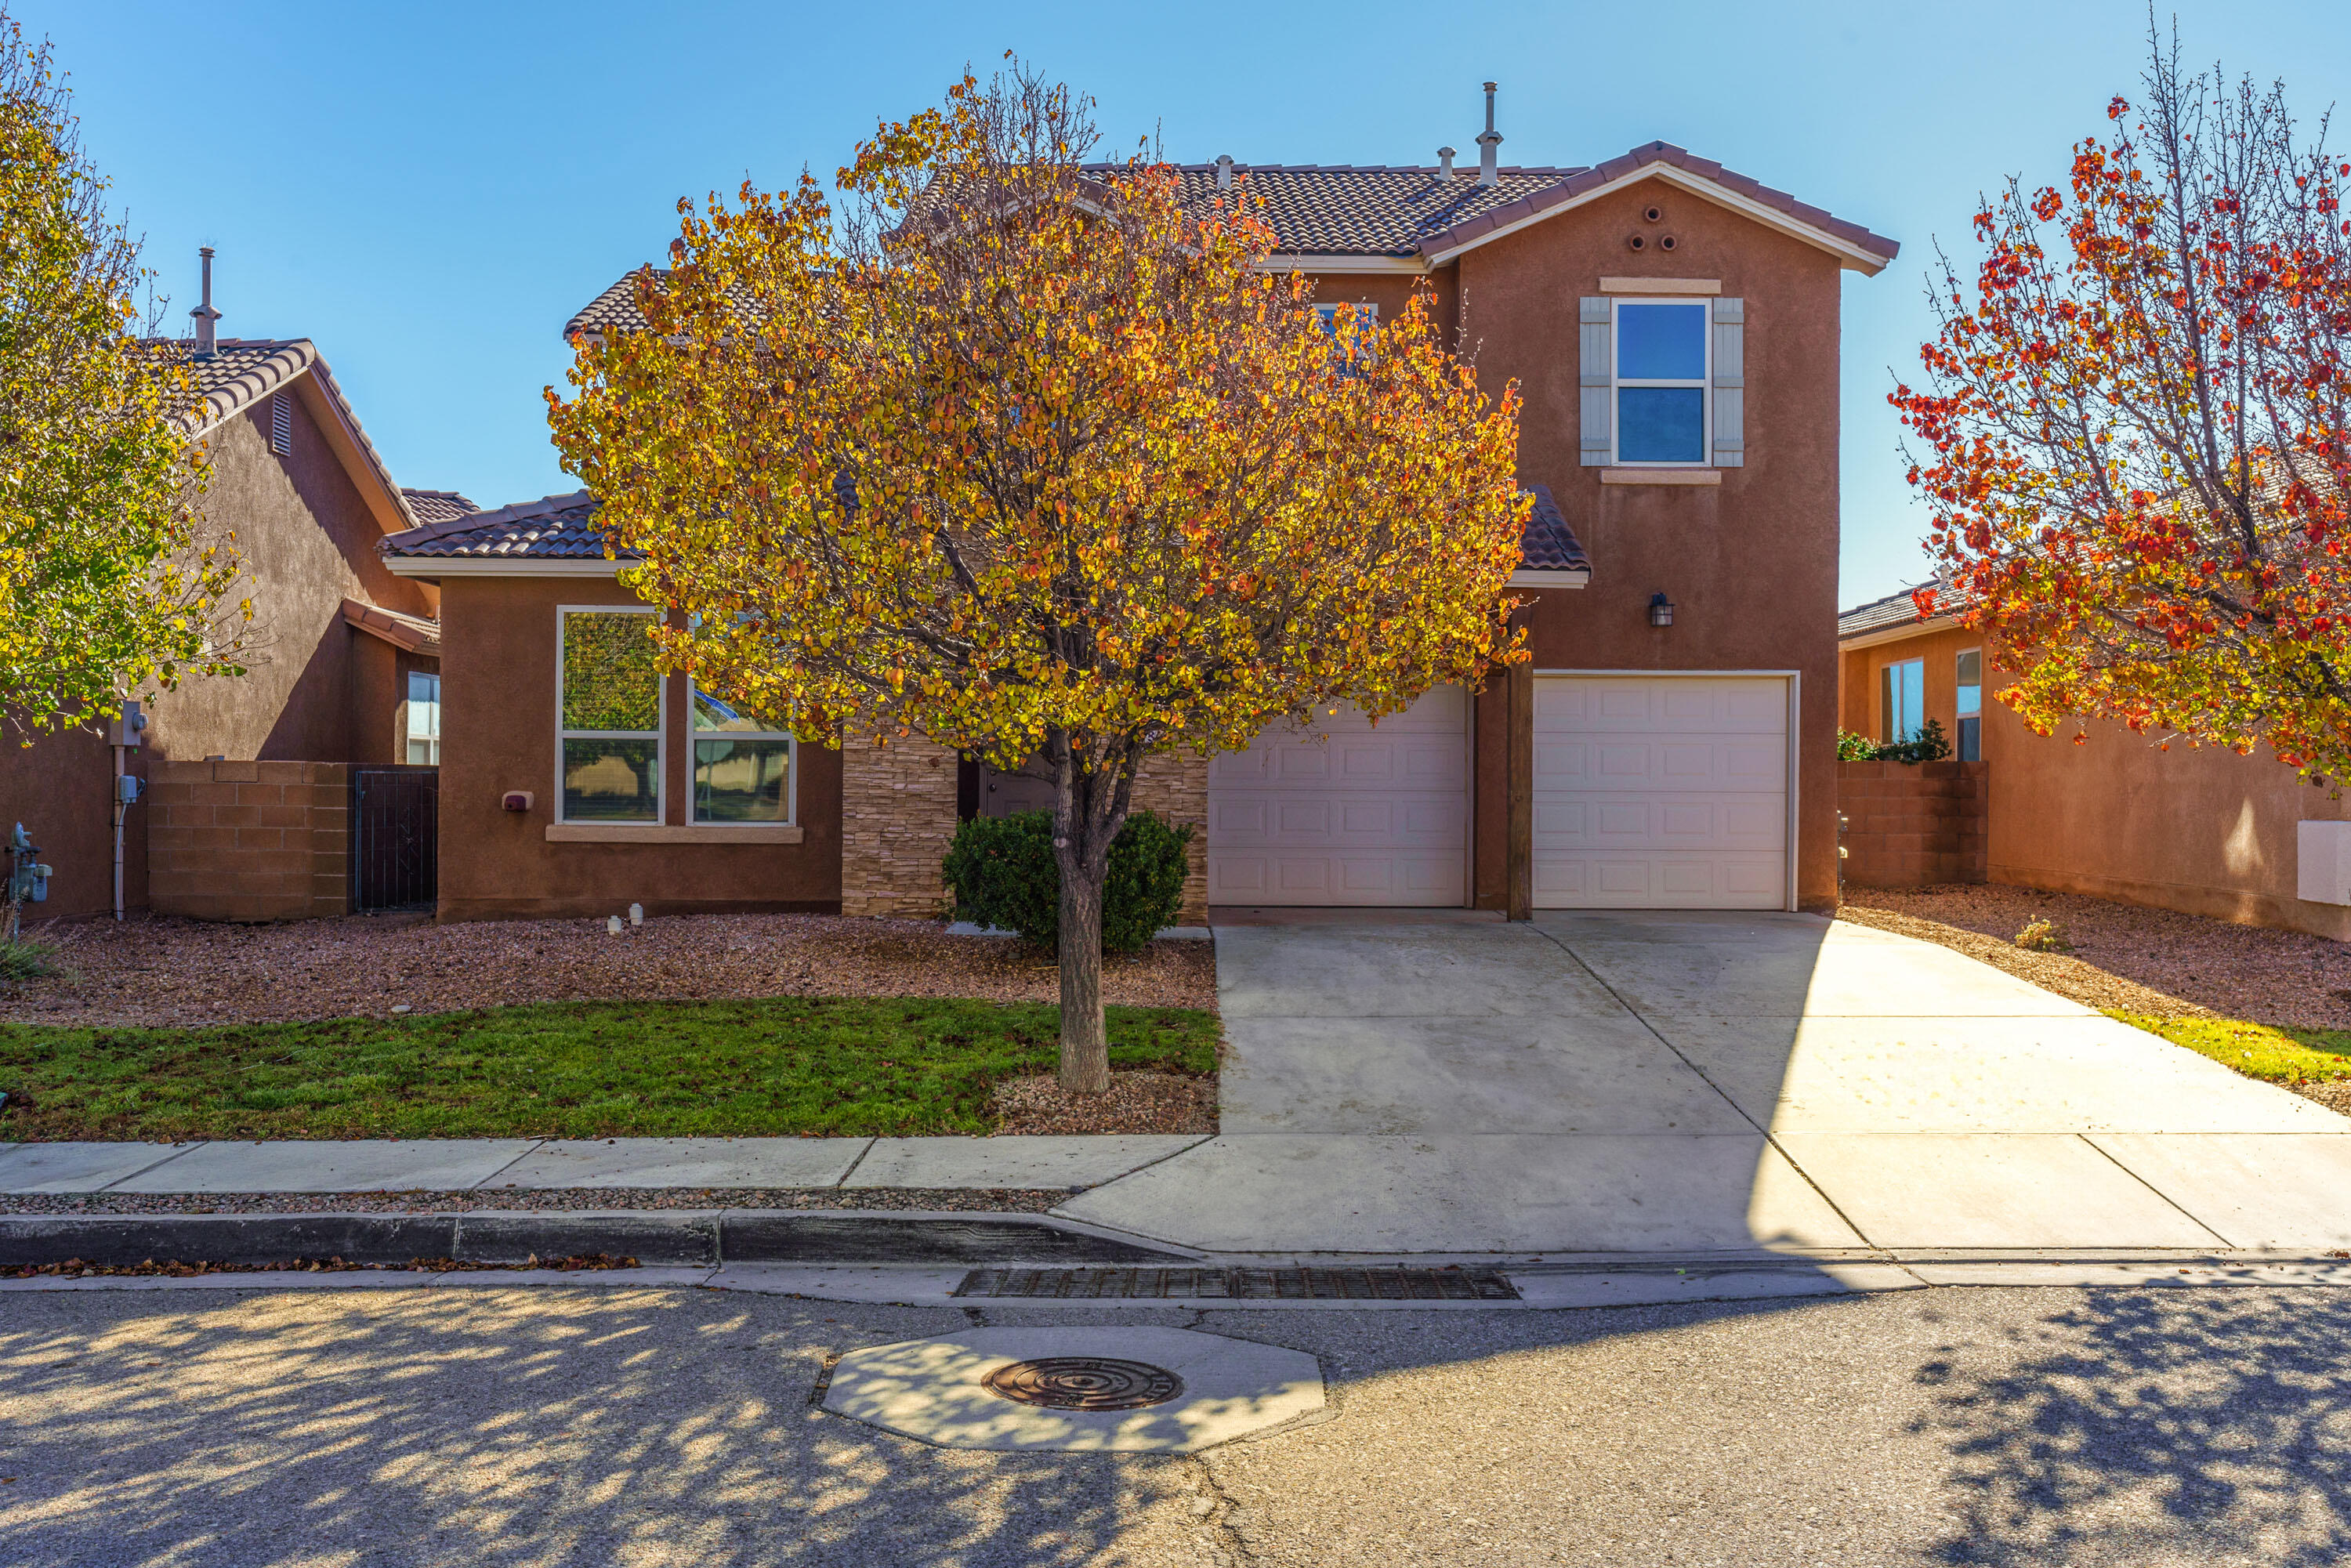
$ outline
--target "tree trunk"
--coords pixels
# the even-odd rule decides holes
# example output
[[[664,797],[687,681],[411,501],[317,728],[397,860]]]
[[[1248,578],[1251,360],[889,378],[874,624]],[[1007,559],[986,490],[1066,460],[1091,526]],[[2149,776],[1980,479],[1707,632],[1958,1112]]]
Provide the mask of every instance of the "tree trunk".
[[[1111,1084],[1101,980],[1102,912],[1102,877],[1087,875],[1085,862],[1090,858],[1108,859],[1070,852],[1080,848],[1074,841],[1057,852],[1061,871],[1059,909],[1059,964],[1061,988],[1060,1083],[1069,1092],[1090,1094],[1106,1092]]]
[[[1108,1092],[1111,1081],[1102,991],[1102,920],[1110,847],[1126,821],[1135,768],[1134,747],[1129,741],[1110,756],[1099,742],[1081,759],[1065,731],[1049,730],[1045,750],[1055,778],[1054,846],[1060,878],[1058,957],[1061,983],[1060,1083],[1071,1093],[1095,1094]]]

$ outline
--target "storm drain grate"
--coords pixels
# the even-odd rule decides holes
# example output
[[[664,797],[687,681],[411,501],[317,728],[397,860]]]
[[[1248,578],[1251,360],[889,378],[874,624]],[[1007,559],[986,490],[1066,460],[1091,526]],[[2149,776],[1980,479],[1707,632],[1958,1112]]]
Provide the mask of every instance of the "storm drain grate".
[[[1439,1301],[1517,1301],[1520,1293],[1505,1276],[1493,1270],[1398,1268],[994,1268],[971,1270],[954,1293],[960,1297],[1087,1300],[1137,1299]]]

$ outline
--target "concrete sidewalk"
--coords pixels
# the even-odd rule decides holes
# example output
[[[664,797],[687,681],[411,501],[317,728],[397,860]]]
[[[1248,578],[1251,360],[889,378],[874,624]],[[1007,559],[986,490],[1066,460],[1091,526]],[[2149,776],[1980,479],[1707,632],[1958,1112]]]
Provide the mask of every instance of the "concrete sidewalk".
[[[0,1194],[260,1194],[618,1188],[1081,1188],[1134,1173],[1203,1141],[1199,1136],[1013,1136],[992,1137],[841,1138],[628,1138],[600,1140],[464,1139],[395,1141],[290,1141],[183,1144],[61,1143],[17,1145],[0,1149]]]

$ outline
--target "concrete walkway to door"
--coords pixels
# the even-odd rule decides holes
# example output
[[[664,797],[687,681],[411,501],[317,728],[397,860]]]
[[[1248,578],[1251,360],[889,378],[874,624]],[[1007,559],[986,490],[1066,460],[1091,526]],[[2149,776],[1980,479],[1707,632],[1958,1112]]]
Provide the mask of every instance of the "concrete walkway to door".
[[[1218,1252],[1736,1252],[1754,1250],[2321,1249],[2351,1245],[2351,1121],[1937,946],[1808,915],[1695,913],[1546,914],[1529,925],[1467,916],[1328,914],[1217,925],[1219,990],[1228,1044],[1219,1137],[1076,1198],[1060,1213]]]

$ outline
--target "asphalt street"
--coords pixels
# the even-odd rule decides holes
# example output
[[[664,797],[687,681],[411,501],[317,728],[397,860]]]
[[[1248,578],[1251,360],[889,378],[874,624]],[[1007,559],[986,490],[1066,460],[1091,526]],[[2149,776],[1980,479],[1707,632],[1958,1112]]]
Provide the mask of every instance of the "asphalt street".
[[[831,1359],[851,1348],[988,1324],[1113,1320],[1033,1310],[870,1307],[694,1289],[590,1288],[14,1292],[0,1298],[0,1563],[184,1567],[373,1568],[377,1565],[1165,1564],[2319,1564],[2351,1557],[2351,1292],[2261,1289],[1938,1289],[1834,1299],[1582,1312],[1137,1312],[1116,1321],[1164,1322],[1292,1346],[1320,1356],[1334,1398],[1330,1420],[1187,1458],[979,1453],[927,1448],[816,1410],[811,1396]]]

